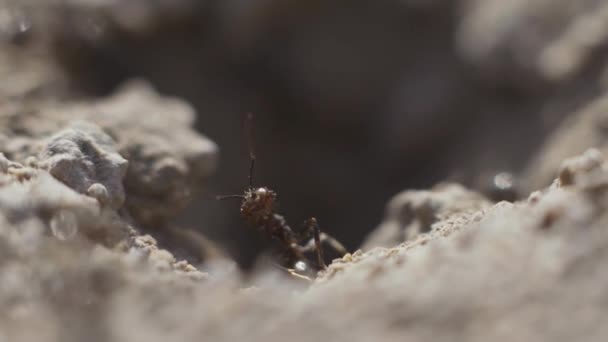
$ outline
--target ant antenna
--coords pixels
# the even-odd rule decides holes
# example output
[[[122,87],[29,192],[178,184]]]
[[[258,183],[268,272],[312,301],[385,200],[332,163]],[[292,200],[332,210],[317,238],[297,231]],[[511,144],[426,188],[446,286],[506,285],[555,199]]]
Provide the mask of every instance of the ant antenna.
[[[248,179],[249,181],[249,189],[253,189],[253,174],[255,162],[254,142],[253,129],[253,115],[250,111],[246,115],[244,123],[247,132],[248,144],[250,160],[250,166]],[[216,200],[237,199],[245,199],[245,195],[223,195],[219,196],[216,196]]]
[[[217,201],[218,200],[235,199],[243,199],[246,197],[242,195],[219,195],[221,196],[216,196]]]
[[[253,175],[256,156],[255,157],[254,139],[253,118],[253,114],[249,111],[246,115],[246,122],[245,122],[248,138],[248,143],[250,162],[249,174],[248,178],[249,182],[249,188],[252,189],[253,187]]]

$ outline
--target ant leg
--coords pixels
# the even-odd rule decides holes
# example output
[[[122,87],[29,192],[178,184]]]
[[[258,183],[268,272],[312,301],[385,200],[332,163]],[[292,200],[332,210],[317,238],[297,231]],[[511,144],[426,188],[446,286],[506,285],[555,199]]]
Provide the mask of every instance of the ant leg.
[[[342,256],[348,253],[348,251],[343,244],[333,237],[326,233],[322,232],[320,234],[320,240],[321,244],[326,243],[335,251]],[[304,253],[312,251],[315,247],[315,243],[314,239],[311,239],[304,245],[299,249]]]
[[[347,249],[336,239],[328,234],[321,232],[317,220],[314,218],[305,221],[305,228],[304,234],[300,237],[300,241],[307,241],[306,243],[298,247],[298,251],[301,253],[315,252],[320,270],[326,268],[324,261],[322,246],[326,243],[341,256],[343,256],[348,253]],[[313,234],[313,238],[309,238],[311,233]]]
[[[309,219],[309,227],[311,227],[313,232],[315,254],[317,258],[317,262],[319,269],[326,270],[326,265],[324,261],[323,254],[322,246],[321,244],[320,229],[318,224],[316,218],[312,217],[314,218]]]
[[[321,233],[317,222],[315,218],[310,218],[303,223],[304,228],[303,232],[299,234],[298,241],[306,241],[306,243],[296,247],[299,254],[304,255],[304,253],[314,252],[317,260],[317,264],[320,270],[325,268],[325,266],[321,244],[322,242],[322,233]]]
[[[312,217],[306,221],[306,232],[308,236],[312,231],[313,237],[306,246],[300,247],[300,252],[302,253],[313,249],[317,258],[317,266],[320,270],[324,270],[327,267],[323,258],[323,248],[321,245],[321,229],[319,229],[319,225],[316,218]],[[311,244],[312,241],[315,244]]]
[[[300,280],[304,280],[309,282],[310,283],[314,282],[311,278],[303,274],[299,273],[295,269],[287,268],[278,264],[277,264],[272,263],[273,266],[286,272],[293,277]]]
[[[329,235],[325,233],[321,233],[321,241],[323,242],[327,241],[329,245],[330,246],[338,253],[342,256],[343,256],[348,253],[347,249],[346,249],[342,243],[341,243],[336,239]]]

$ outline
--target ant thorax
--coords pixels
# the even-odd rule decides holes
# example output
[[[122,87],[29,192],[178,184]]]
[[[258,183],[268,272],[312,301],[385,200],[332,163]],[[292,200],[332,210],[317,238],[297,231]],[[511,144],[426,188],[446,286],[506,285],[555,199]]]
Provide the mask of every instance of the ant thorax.
[[[276,193],[273,191],[265,187],[258,188],[253,188],[245,191],[243,200],[241,206],[241,213],[246,219],[248,221],[253,224],[259,223],[267,218],[274,213],[275,207]]]

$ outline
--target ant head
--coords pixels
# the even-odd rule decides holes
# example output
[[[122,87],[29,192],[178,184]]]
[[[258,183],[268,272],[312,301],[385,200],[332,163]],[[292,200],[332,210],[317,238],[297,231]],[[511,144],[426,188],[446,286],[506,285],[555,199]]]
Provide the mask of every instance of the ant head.
[[[245,194],[242,206],[242,211],[248,212],[255,213],[261,216],[264,216],[272,214],[274,209],[276,197],[276,193],[273,191],[265,187],[258,188],[253,188],[245,192]]]

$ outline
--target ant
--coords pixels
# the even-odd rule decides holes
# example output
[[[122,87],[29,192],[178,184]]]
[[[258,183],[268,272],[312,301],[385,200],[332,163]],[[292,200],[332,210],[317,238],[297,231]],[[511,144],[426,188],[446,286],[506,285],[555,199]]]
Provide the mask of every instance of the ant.
[[[306,278],[305,274],[326,269],[321,242],[327,242],[337,252],[341,255],[345,255],[347,251],[345,247],[335,239],[327,234],[321,232],[316,218],[312,217],[305,221],[305,231],[299,237],[290,227],[283,216],[277,213],[277,193],[267,187],[253,187],[253,173],[256,160],[253,143],[253,113],[247,113],[246,120],[250,163],[248,179],[249,183],[243,194],[235,195],[217,196],[217,200],[232,199],[241,199],[240,212],[245,221],[251,226],[257,229],[270,238],[278,242],[284,253],[283,263],[287,271],[293,275]],[[317,259],[314,265],[305,255],[312,250]],[[312,232],[313,238],[309,239]],[[301,243],[306,240],[306,244]]]

